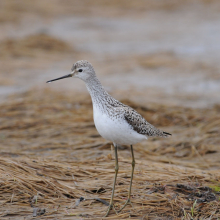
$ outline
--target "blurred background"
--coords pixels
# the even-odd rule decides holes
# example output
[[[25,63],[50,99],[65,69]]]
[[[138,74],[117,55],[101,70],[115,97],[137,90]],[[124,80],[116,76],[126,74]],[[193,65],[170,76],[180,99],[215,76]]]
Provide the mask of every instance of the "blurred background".
[[[220,2],[216,0],[143,0],[130,1],[126,0],[71,0],[40,0],[36,1],[22,0],[0,0],[0,101],[5,100],[8,95],[28,90],[32,88],[38,89],[49,88],[74,95],[78,93],[87,93],[85,85],[77,79],[67,79],[47,85],[46,81],[69,73],[73,62],[84,59],[92,63],[98,76],[105,87],[116,98],[121,99],[129,97],[133,101],[146,103],[152,102],[191,107],[209,107],[219,102],[220,86],[220,64],[219,60],[220,54]]]
[[[128,206],[122,214],[111,213],[111,218],[118,219],[119,215],[125,219],[178,219],[219,219],[220,171],[220,61],[220,0],[52,0],[0,0],[0,178],[1,182],[0,193],[0,217],[22,219],[42,215],[42,219],[74,219],[73,214],[78,219],[89,217],[103,217],[107,207],[93,198],[101,198],[107,201],[110,197],[114,171],[114,154],[112,143],[105,140],[100,136],[94,126],[92,104],[84,83],[78,79],[71,78],[46,84],[46,81],[68,74],[73,64],[79,60],[87,60],[92,63],[102,84],[113,97],[134,108],[151,124],[173,135],[169,138],[151,138],[134,146],[136,164],[132,192],[133,207]],[[118,153],[120,167],[115,194],[117,211],[127,197],[127,189],[130,181],[131,157],[129,146],[121,146]],[[87,199],[79,205],[79,197]]]

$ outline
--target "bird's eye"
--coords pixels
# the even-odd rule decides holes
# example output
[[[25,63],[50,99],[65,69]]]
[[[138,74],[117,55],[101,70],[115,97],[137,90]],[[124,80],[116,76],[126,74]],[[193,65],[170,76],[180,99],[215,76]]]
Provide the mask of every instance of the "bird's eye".
[[[82,72],[84,70],[80,69],[79,68],[78,72]]]

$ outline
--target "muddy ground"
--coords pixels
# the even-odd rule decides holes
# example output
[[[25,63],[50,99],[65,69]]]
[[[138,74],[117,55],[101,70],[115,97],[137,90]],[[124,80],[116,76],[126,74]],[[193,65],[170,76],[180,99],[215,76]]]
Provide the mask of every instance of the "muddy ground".
[[[0,1],[0,173],[0,215],[2,219],[103,219],[111,195],[114,173],[114,153],[112,144],[100,137],[95,128],[92,116],[92,103],[83,83],[74,79],[60,81],[47,85],[46,81],[69,73],[72,64],[77,60],[84,59],[88,60],[93,64],[98,76],[109,93],[124,103],[130,105],[145,117],[151,124],[173,134],[169,139],[153,138],[134,146],[136,164],[132,190],[132,206],[128,205],[121,213],[110,212],[108,219],[219,219],[220,177],[220,104],[219,100],[220,84],[219,43],[220,29],[220,5],[218,1],[199,0],[195,1],[113,1],[52,1],[32,1]],[[129,185],[131,168],[131,158],[129,146],[119,146],[119,171],[115,194],[115,210],[120,209],[126,200]]]

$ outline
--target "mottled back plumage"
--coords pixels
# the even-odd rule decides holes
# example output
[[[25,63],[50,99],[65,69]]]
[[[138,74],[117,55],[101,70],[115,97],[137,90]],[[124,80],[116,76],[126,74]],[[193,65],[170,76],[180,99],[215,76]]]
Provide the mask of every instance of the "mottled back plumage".
[[[166,137],[171,134],[162,131],[156,128],[145,120],[142,116],[133,109],[129,107],[124,107],[124,115],[125,119],[131,126],[134,130],[140,134],[147,135],[145,136],[152,137],[158,136],[161,137]]]
[[[138,132],[137,133],[145,135],[149,137],[157,137],[155,136],[162,137],[166,137],[172,134],[170,134],[159,129],[158,129],[146,121],[137,111],[130,107],[118,101],[111,97],[110,102],[108,102],[109,106],[112,106],[116,111],[118,115],[120,111],[124,118],[134,131]],[[116,110],[115,108],[116,106]]]

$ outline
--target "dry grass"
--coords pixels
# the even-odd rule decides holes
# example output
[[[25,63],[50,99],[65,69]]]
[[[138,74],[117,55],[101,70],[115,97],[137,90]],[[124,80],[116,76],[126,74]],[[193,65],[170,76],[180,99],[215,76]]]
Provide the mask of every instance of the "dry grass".
[[[105,141],[98,135],[92,120],[92,108],[90,98],[80,95],[65,95],[47,90],[41,91],[33,90],[20,95],[11,97],[9,101],[1,104],[0,145],[1,150],[0,167],[0,196],[0,213],[1,219],[15,218],[20,219],[30,219],[38,215],[42,219],[67,219],[102,218],[107,207],[102,200],[109,201],[114,173],[114,161],[111,143]],[[124,100],[125,103],[134,107],[147,119],[155,125],[173,134],[172,138],[162,139],[151,139],[143,143],[135,145],[135,156],[137,164],[135,170],[132,193],[132,207],[128,206],[123,212],[117,215],[112,210],[108,219],[124,218],[141,219],[200,219],[216,219],[220,217],[219,208],[220,177],[219,170],[219,146],[220,142],[219,131],[220,120],[219,115],[220,109],[218,105],[210,109],[194,109],[150,104],[146,106],[137,104]],[[115,206],[118,210],[126,199],[130,177],[131,163],[129,148],[125,146],[119,148],[119,174],[117,182],[115,197]]]
[[[66,0],[54,0],[52,4],[50,0],[40,0],[32,2],[28,0],[2,0],[0,3],[0,23],[11,22],[16,23],[22,21],[27,15],[32,17],[34,16],[38,16],[46,18],[55,18],[61,16],[81,15],[88,16],[98,15],[101,16],[116,16],[120,17],[126,14],[130,16],[148,12],[149,11],[159,10],[164,11],[170,11],[182,9],[189,7],[199,7],[204,6],[205,10],[210,10],[219,11],[220,5],[218,0],[178,0],[180,1],[172,0],[155,1],[153,0],[138,0],[134,1],[120,0],[92,0],[94,1],[86,0],[74,0],[70,1]]]
[[[61,53],[63,54],[72,52],[73,54],[73,48],[65,42],[59,39],[57,39],[46,34],[40,33],[41,34],[30,35],[26,37],[19,39],[8,39],[4,41],[0,42],[0,57],[2,58],[6,57],[7,58],[11,58],[28,57],[29,59],[33,57],[42,57],[42,54],[50,54],[50,58],[52,54],[57,53]]]
[[[11,38],[0,41],[0,69],[1,73],[0,80],[0,85],[6,86],[16,84],[19,80],[18,75],[20,70],[20,80],[22,75],[27,79],[27,76],[24,76],[26,70],[28,74],[34,70],[32,69],[39,69],[37,70],[48,68],[50,67],[62,59],[67,59],[71,56],[75,61],[76,56],[80,56],[80,52],[75,49],[75,47],[66,42],[62,40],[42,32],[43,33],[38,33],[19,38]]]

